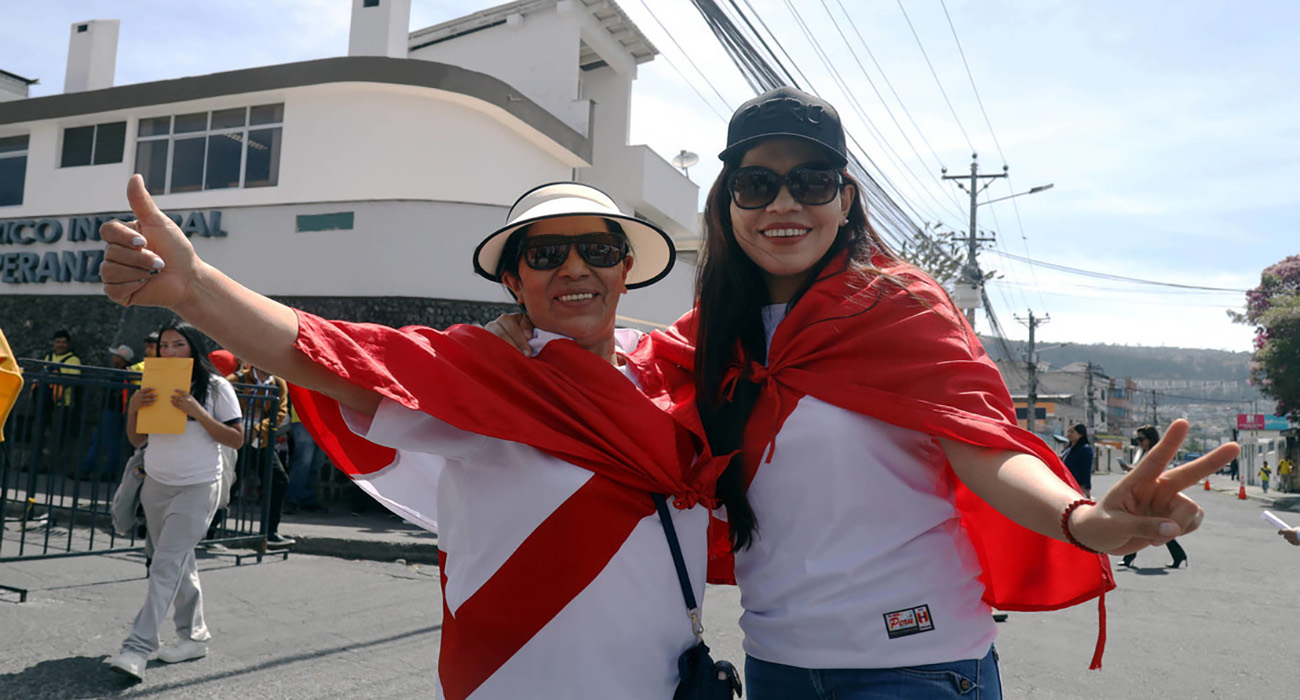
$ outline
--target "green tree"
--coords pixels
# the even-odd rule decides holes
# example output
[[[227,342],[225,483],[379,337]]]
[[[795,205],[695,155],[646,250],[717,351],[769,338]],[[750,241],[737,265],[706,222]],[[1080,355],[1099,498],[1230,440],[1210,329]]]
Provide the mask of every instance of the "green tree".
[[[1255,326],[1256,332],[1254,343],[1255,349],[1250,369],[1250,381],[1264,394],[1277,400],[1275,415],[1286,415],[1294,422],[1300,422],[1300,255],[1293,255],[1263,270],[1260,285],[1246,293],[1246,313],[1228,311],[1234,322]]]

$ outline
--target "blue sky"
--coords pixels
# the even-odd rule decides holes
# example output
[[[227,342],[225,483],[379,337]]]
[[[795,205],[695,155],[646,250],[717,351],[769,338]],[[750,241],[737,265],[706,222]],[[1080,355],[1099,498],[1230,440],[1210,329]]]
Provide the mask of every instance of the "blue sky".
[[[956,174],[968,171],[973,148],[985,173],[1010,165],[1011,181],[994,183],[987,196],[1000,197],[1052,182],[1050,191],[979,207],[979,228],[998,237],[980,262],[1001,275],[988,291],[1008,336],[1023,339],[1028,332],[1013,316],[1051,315],[1037,335],[1044,342],[1134,344],[1250,350],[1251,330],[1228,322],[1225,310],[1242,306],[1242,294],[1132,284],[1025,265],[1000,253],[1113,275],[1242,291],[1258,283],[1260,269],[1300,250],[1300,52],[1292,30],[1300,24],[1300,5],[1283,0],[1156,2],[1040,0],[826,0],[822,2],[750,0],[815,90],[839,107],[847,126],[921,219],[964,231],[968,223],[964,193],[938,179],[940,164]],[[349,0],[214,0],[204,3],[45,0],[8,6],[0,30],[0,68],[39,81],[32,96],[61,93],[70,24],[87,19],[120,18],[117,85],[346,54]],[[688,0],[620,0],[620,4],[662,53],[639,69],[630,137],[669,158],[683,148],[701,155],[690,177],[707,190],[725,137],[725,116],[752,94]],[[412,0],[411,28],[416,29],[491,7],[494,2]],[[839,89],[799,26],[805,22],[858,104]],[[984,108],[977,103],[966,63]]]

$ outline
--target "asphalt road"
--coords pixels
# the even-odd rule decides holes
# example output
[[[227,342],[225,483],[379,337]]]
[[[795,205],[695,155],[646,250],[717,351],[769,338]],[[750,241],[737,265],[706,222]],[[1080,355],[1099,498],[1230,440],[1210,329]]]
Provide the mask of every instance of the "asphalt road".
[[[143,684],[131,686],[107,670],[102,660],[116,651],[143,596],[142,563],[133,556],[105,556],[0,565],[0,583],[33,589],[27,604],[0,590],[0,698],[326,698],[431,697],[441,610],[435,567],[295,555],[237,567],[225,557],[201,560],[209,622],[215,636],[207,659],[170,666],[153,661]],[[1006,697],[1051,700],[1073,698],[1227,698],[1283,700],[1300,696],[1300,606],[1291,590],[1300,577],[1300,549],[1286,544],[1260,520],[1261,503],[1236,500],[1226,493],[1194,493],[1208,513],[1201,531],[1183,540],[1191,567],[1168,571],[1165,549],[1143,551],[1134,570],[1117,567],[1118,589],[1107,597],[1109,640],[1102,671],[1087,671],[1096,636],[1097,606],[1093,603],[1054,613],[1013,613],[999,628],[998,647]],[[716,656],[741,663],[738,594],[733,587],[711,587],[706,597],[706,636]],[[1100,476],[1094,482],[1100,491],[1114,479]],[[1283,518],[1300,525],[1300,513],[1282,513]]]

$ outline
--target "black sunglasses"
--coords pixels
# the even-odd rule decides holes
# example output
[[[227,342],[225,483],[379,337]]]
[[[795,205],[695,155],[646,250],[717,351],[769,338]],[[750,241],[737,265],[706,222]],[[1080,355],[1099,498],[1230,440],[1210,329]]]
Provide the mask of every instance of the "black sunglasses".
[[[533,270],[544,271],[559,268],[568,258],[571,248],[575,246],[582,259],[592,267],[607,268],[620,264],[627,256],[629,252],[628,242],[624,239],[609,233],[591,233],[574,236],[554,235],[543,235],[525,239],[521,253],[522,260]]]
[[[733,201],[738,208],[749,210],[762,208],[772,203],[777,197],[783,184],[787,186],[792,198],[805,205],[815,206],[830,203],[839,192],[842,184],[840,172],[832,167],[809,165],[802,165],[794,168],[783,176],[768,168],[759,166],[744,167],[733,172],[729,177],[728,188]]]

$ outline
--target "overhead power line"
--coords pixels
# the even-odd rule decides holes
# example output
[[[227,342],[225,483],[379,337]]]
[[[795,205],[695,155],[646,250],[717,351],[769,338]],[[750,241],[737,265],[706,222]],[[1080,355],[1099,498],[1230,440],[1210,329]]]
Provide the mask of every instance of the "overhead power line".
[[[1064,272],[1096,278],[1183,289],[1222,292],[1231,292],[1244,294],[1249,290],[1194,285],[1157,281],[1080,269],[1057,264],[1034,260],[1026,257],[1019,256],[995,249],[991,251],[997,255],[1028,264]]]
[[[972,73],[960,41],[944,0],[939,0],[945,14],[971,85],[975,97],[998,152],[1005,165],[1006,158],[1002,150],[983,104]]]
[[[765,41],[760,41],[754,23],[749,21],[741,7],[732,0],[730,5],[754,35],[752,42],[744,30],[713,0],[691,0],[753,90],[758,94],[787,84],[802,89],[812,89],[797,82],[791,69],[802,74],[791,59],[788,68]],[[905,199],[892,197],[886,190],[886,185],[896,193],[898,189],[871,160],[870,155],[859,145],[849,131],[848,136],[857,151],[851,150],[849,169],[862,183],[861,193],[880,233],[896,247],[923,235],[920,227],[904,209],[912,207]],[[753,13],[778,49],[789,59],[789,55],[757,13]],[[859,153],[872,165],[869,171],[858,158]],[[764,47],[765,51],[756,47],[755,41]]]
[[[902,0],[898,0],[898,5],[917,44],[944,99],[947,104],[958,127],[972,152],[976,150],[946,92],[914,26],[903,5]]]

